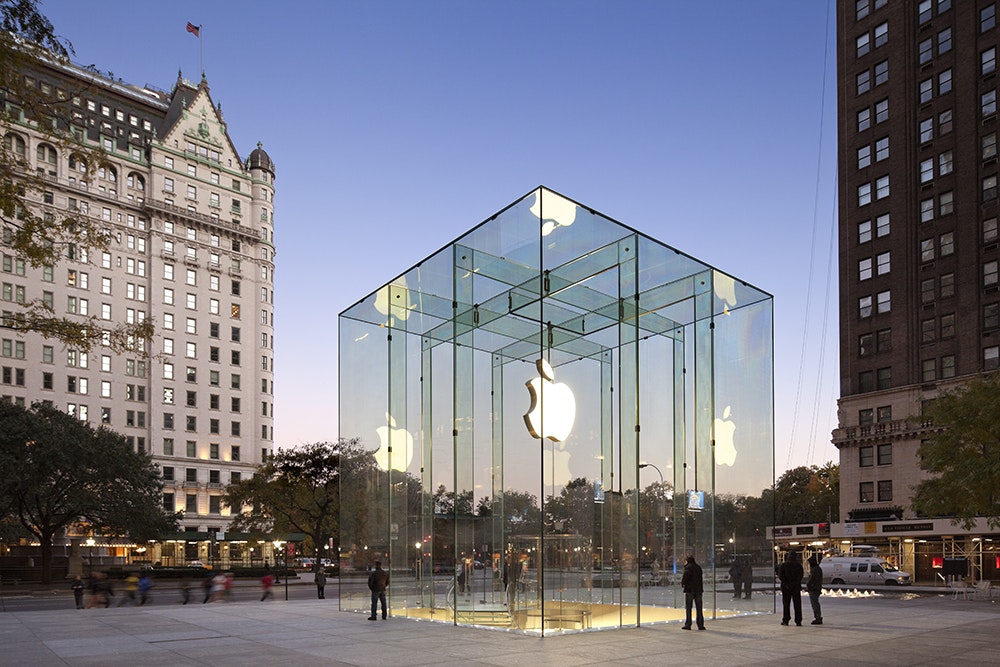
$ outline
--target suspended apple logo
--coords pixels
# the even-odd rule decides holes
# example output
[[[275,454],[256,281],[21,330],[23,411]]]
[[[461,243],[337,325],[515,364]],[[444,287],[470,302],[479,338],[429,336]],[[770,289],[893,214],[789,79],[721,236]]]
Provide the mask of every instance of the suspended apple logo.
[[[723,313],[728,315],[730,307],[737,305],[737,299],[735,287],[735,281],[732,277],[717,271],[713,271],[713,282],[715,294],[717,298],[723,301]]]
[[[732,466],[735,462],[737,455],[737,451],[734,444],[734,434],[736,427],[735,423],[729,419],[732,407],[727,405],[724,410],[723,415],[723,419],[715,418],[714,422],[715,438],[715,456],[717,463],[721,465]]]
[[[391,468],[398,471],[406,471],[411,463],[413,455],[413,437],[405,428],[396,428],[395,419],[386,413],[388,425],[379,427],[376,431],[381,445],[374,455],[376,463],[382,470],[389,470],[391,463]]]
[[[531,435],[535,438],[546,438],[558,442],[564,441],[568,436],[573,426],[575,419],[576,404],[573,392],[565,383],[554,383],[554,372],[549,362],[544,359],[539,359],[535,362],[540,376],[526,382],[531,400],[529,411],[524,417],[525,423]]]

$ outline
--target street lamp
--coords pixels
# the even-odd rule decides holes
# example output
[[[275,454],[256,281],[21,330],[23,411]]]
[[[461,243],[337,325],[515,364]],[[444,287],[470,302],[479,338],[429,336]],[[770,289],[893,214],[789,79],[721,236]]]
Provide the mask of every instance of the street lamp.
[[[661,511],[663,515],[663,524],[661,527],[661,542],[660,557],[665,558],[666,523],[667,519],[665,507],[661,505]],[[659,475],[662,492],[665,483],[662,472],[654,463],[639,463],[639,469],[643,469],[647,467],[652,467]],[[666,564],[661,562],[661,567]]]
[[[93,575],[93,550],[96,543],[94,537],[87,537],[86,544],[89,548],[88,571],[88,579],[92,579]]]

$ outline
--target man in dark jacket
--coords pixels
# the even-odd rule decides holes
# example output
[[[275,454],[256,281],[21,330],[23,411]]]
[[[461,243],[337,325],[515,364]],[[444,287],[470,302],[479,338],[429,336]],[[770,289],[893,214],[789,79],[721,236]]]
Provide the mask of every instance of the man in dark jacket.
[[[814,554],[807,560],[810,567],[810,573],[806,584],[806,588],[814,615],[813,625],[822,625],[822,616],[819,598],[822,593],[823,572],[819,564],[821,557]]]
[[[377,620],[377,604],[381,602],[382,619],[386,621],[387,615],[387,609],[386,592],[389,581],[388,573],[382,569],[382,565],[380,561],[375,561],[375,569],[371,573],[368,579],[368,586],[371,591],[371,615],[368,620],[373,621]]]
[[[794,604],[794,616],[796,625],[801,627],[802,621],[801,590],[804,573],[803,568],[795,552],[791,551],[786,554],[785,561],[779,565],[777,574],[779,579],[782,597],[783,615],[781,624],[787,626],[791,617],[790,610],[790,604]]]
[[[702,568],[697,564],[693,555],[689,555],[686,560],[681,581],[683,591],[685,595],[686,623],[681,629],[691,630],[692,605],[696,606],[696,622],[699,630],[705,630],[703,611],[703,575]]]

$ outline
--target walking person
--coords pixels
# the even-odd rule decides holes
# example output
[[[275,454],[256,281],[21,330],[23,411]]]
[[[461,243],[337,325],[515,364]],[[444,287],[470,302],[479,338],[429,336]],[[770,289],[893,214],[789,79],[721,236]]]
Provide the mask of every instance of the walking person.
[[[71,584],[71,588],[73,592],[75,603],[75,609],[84,609],[83,599],[84,595],[85,585],[81,577],[77,575]]]
[[[139,579],[134,573],[128,576],[125,581],[124,594],[117,606],[121,606],[130,601],[132,604],[136,604],[136,593],[138,589]]]
[[[182,579],[180,586],[180,590],[182,598],[182,604],[185,605],[190,601],[191,595],[191,590],[190,583],[189,579],[186,577]]]
[[[150,592],[154,585],[153,580],[149,573],[144,573],[140,578],[138,582],[139,600],[139,605],[144,606],[150,599]]]
[[[261,578],[262,592],[261,602],[270,597],[273,597],[273,593],[272,589],[275,582],[274,576],[268,573]]]
[[[210,571],[202,581],[202,587],[204,596],[203,599],[203,604],[208,603],[212,596],[213,581],[214,577]]]
[[[808,579],[806,583],[806,588],[814,616],[813,625],[823,625],[820,601],[819,599],[822,593],[823,572],[820,563],[821,556],[814,554],[807,560],[810,567],[810,571]]]
[[[802,565],[798,560],[797,554],[793,551],[789,551],[786,555],[785,561],[778,566],[778,575],[782,597],[783,615],[781,625],[788,626],[791,619],[790,605],[794,605],[794,618],[796,626],[802,626],[801,590],[804,573]]]
[[[326,576],[325,569],[321,564],[314,575],[314,581],[317,588],[317,593],[318,599],[325,599],[325,594]]]
[[[692,612],[692,606],[696,606],[696,622],[699,630],[705,630],[703,611],[703,574],[702,569],[696,562],[693,554],[687,556],[681,581],[682,589],[685,594],[686,621],[682,629],[691,630]]]
[[[380,561],[375,561],[375,569],[371,573],[368,579],[368,586],[371,592],[371,614],[368,620],[373,621],[377,620],[377,604],[381,604],[382,619],[387,620],[387,605],[386,592],[389,581],[389,574],[382,569],[382,565]]]

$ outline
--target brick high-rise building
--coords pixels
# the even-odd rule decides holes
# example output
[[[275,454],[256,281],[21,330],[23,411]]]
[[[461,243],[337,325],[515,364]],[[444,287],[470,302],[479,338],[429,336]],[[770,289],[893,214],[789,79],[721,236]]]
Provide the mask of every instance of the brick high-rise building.
[[[993,0],[837,0],[840,322],[841,392],[838,427],[832,439],[840,451],[842,531],[870,542],[881,539],[922,579],[933,577],[913,543],[945,532],[962,542],[964,533],[945,521],[926,521],[909,506],[914,484],[924,478],[916,455],[925,427],[907,419],[920,413],[923,402],[969,378],[997,369],[1000,364],[1000,253],[998,249],[997,80],[997,3]]]
[[[58,265],[34,269],[1,243],[3,311],[16,312],[20,303],[42,298],[66,317],[94,315],[110,324],[154,318],[156,329],[147,360],[140,355],[119,355],[99,346],[86,355],[35,334],[23,335],[0,329],[2,347],[0,396],[18,402],[48,401],[96,425],[103,424],[126,435],[136,448],[150,452],[163,471],[165,508],[184,512],[183,529],[200,533],[225,529],[230,517],[220,498],[224,485],[249,475],[273,447],[274,164],[259,144],[244,159],[230,140],[220,107],[213,102],[206,79],[194,83],[179,77],[170,93],[111,80],[88,69],[52,60],[24,72],[24,82],[44,96],[67,101],[69,112],[54,133],[24,119],[14,99],[4,100],[14,115],[2,128],[5,144],[46,181],[43,191],[27,195],[41,212],[79,211],[104,224],[112,240],[107,252],[68,251]],[[104,153],[89,178],[84,163],[65,140],[68,134]],[[180,546],[161,555],[166,565],[199,556]]]

